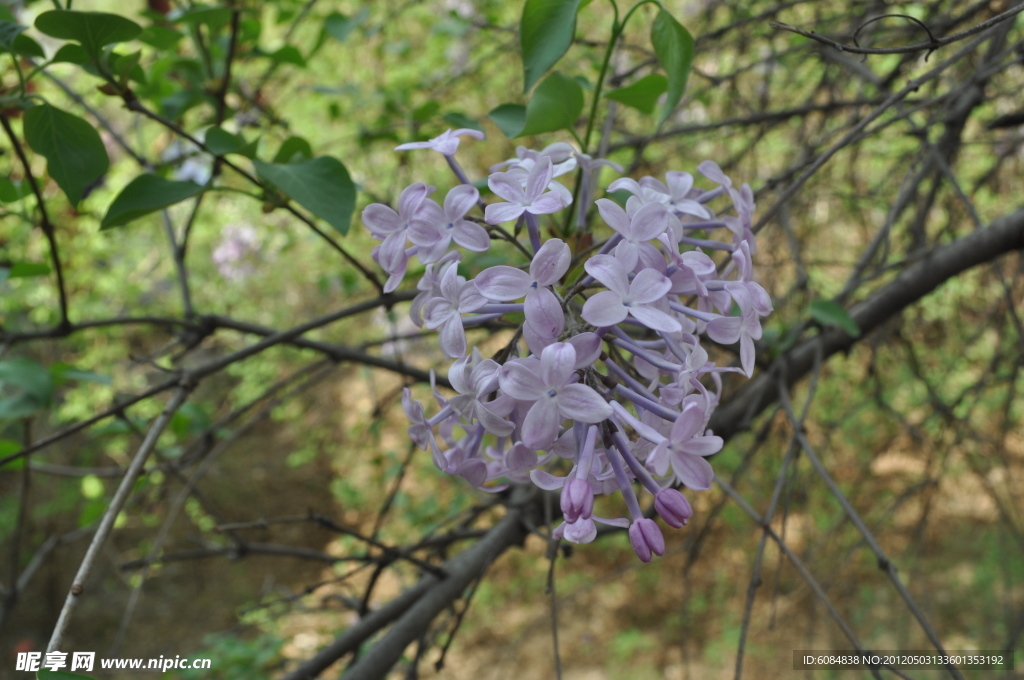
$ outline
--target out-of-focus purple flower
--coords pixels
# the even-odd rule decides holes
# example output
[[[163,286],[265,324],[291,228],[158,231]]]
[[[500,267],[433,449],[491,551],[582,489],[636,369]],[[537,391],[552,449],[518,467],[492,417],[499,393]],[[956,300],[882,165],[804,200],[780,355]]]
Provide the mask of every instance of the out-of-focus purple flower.
[[[459,358],[466,354],[466,339],[461,314],[475,311],[485,305],[487,301],[478,291],[474,283],[461,280],[457,273],[457,265],[453,263],[447,266],[440,279],[440,297],[433,298],[424,305],[423,311],[425,326],[431,330],[441,328],[440,337],[441,348],[451,357]]]
[[[255,229],[249,225],[229,224],[222,229],[220,242],[212,253],[212,259],[221,275],[225,278],[235,281],[241,281],[255,273],[256,269],[256,263],[255,259],[259,249],[259,240]]]
[[[655,509],[667,524],[675,528],[680,528],[688,523],[688,519],[692,517],[693,511],[691,506],[685,497],[676,489],[668,488],[658,492],[655,497]]]
[[[447,156],[451,156],[455,154],[458,148],[460,141],[459,137],[465,135],[470,136],[478,140],[484,140],[484,133],[473,129],[462,128],[454,130],[449,129],[437,137],[426,141],[405,143],[394,148],[398,150],[433,149]]]
[[[653,519],[641,518],[633,523],[628,530],[629,539],[633,548],[640,560],[646,563],[652,560],[653,555],[664,556],[665,546],[664,537]]]
[[[673,316],[651,305],[665,296],[672,284],[664,275],[654,269],[645,269],[636,275],[633,282],[629,282],[627,272],[622,263],[614,257],[606,255],[596,255],[586,262],[585,269],[592,276],[606,286],[608,290],[594,295],[584,305],[581,315],[589,323],[598,327],[612,326],[624,321],[629,314],[650,329],[668,332],[679,332],[682,326]]]
[[[535,215],[555,213],[564,207],[563,199],[555,192],[546,190],[553,175],[553,167],[550,159],[545,157],[535,164],[534,168],[530,171],[524,187],[513,175],[501,172],[494,173],[488,179],[488,185],[495,194],[507,201],[488,205],[485,210],[485,220],[490,224],[499,224],[516,219],[526,211]]]
[[[520,360],[506,363],[499,375],[499,383],[502,390],[512,398],[533,403],[526,416],[521,428],[523,443],[536,449],[546,449],[557,439],[560,422],[568,417],[583,423],[598,423],[608,418],[613,411],[600,395],[588,386],[572,382],[576,361],[576,350],[570,343],[554,343],[544,349],[539,360]]]
[[[443,209],[430,199],[424,201],[417,217],[410,222],[408,233],[409,240],[420,247],[419,257],[426,265],[441,258],[447,251],[452,240],[460,246],[474,252],[482,252],[488,249],[490,242],[488,234],[481,226],[465,219],[465,215],[475,206],[479,196],[478,190],[471,185],[460,184],[449,191],[445,198]]]

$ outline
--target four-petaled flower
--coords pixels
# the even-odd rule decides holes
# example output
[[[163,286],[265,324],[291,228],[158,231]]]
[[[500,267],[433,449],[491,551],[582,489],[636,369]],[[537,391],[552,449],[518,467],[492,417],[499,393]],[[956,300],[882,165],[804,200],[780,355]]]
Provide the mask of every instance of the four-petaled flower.
[[[553,176],[553,168],[550,158],[542,157],[528,174],[524,187],[517,178],[508,173],[498,172],[491,175],[488,179],[488,185],[494,193],[509,202],[500,202],[487,205],[485,211],[485,220],[490,224],[499,224],[516,219],[526,212],[536,215],[553,213],[564,208],[563,199],[555,192],[546,190]]]
[[[683,410],[672,425],[669,436],[658,444],[647,460],[647,464],[660,476],[666,475],[670,466],[675,475],[684,485],[695,490],[710,490],[714,474],[711,466],[704,458],[720,451],[724,444],[722,438],[714,435],[699,435],[705,424],[705,411],[695,403],[690,403]]]
[[[521,429],[523,443],[535,449],[546,449],[557,439],[560,423],[567,417],[583,423],[599,423],[611,416],[612,408],[592,387],[573,382],[576,360],[576,350],[570,343],[554,343],[544,349],[539,360],[534,357],[506,363],[499,375],[499,383],[502,391],[515,399],[533,403],[526,416]]]
[[[423,311],[425,326],[432,330],[441,328],[440,339],[441,348],[451,357],[459,358],[465,355],[467,347],[466,338],[461,316],[464,313],[472,312],[484,306],[487,301],[478,291],[474,282],[461,280],[457,273],[457,263],[450,263],[442,274],[439,284],[441,296],[430,299],[424,306]]]
[[[655,269],[645,269],[636,275],[633,281],[629,282],[626,269],[617,258],[606,255],[596,255],[586,262],[585,270],[609,289],[595,295],[585,303],[581,314],[584,320],[597,327],[612,326],[621,322],[629,315],[652,330],[667,332],[679,332],[682,326],[673,316],[651,305],[663,298],[672,286],[671,281]]]

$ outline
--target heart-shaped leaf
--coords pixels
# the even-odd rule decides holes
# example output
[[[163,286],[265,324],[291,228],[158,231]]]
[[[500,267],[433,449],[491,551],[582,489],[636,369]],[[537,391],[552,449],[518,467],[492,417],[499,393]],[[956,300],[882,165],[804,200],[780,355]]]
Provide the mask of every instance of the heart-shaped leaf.
[[[555,71],[538,86],[526,107],[525,123],[517,136],[531,135],[563,129],[572,129],[583,109],[584,99],[582,88],[576,80],[561,73]]]
[[[495,123],[507,138],[512,139],[518,136],[525,124],[526,116],[526,107],[518,104],[501,104],[486,115]]]
[[[68,10],[51,10],[38,16],[34,26],[41,32],[52,37],[76,41],[82,45],[86,52],[93,60],[97,60],[103,47],[110,44],[124,42],[134,39],[143,31],[140,25],[120,15],[101,12],[87,12]]]
[[[101,223],[101,231],[127,224],[141,217],[197,195],[205,190],[205,187],[189,181],[178,181],[168,180],[154,174],[143,174],[133,180],[121,191],[111,204]]]
[[[25,111],[24,117],[24,131],[25,137],[32,149],[47,159],[47,171],[65,193],[72,205],[77,205],[82,198],[86,189],[100,178],[109,167],[109,159],[104,145],[96,129],[83,119],[48,104],[44,104]]]
[[[348,232],[352,213],[355,207],[356,190],[347,170],[341,162],[333,157],[325,156],[299,163],[269,163],[253,161],[260,178],[271,183],[287,196],[330,224],[333,228],[343,235]]]

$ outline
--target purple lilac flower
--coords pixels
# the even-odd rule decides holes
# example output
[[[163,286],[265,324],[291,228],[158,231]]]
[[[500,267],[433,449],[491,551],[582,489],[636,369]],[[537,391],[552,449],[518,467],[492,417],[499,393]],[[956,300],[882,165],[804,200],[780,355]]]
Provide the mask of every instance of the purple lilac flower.
[[[486,304],[486,300],[478,291],[474,282],[461,280],[457,273],[457,265],[453,263],[448,265],[441,277],[440,286],[441,296],[430,299],[424,306],[423,311],[425,326],[431,330],[441,328],[440,345],[447,355],[456,359],[466,354],[466,338],[461,314],[475,311]]]
[[[607,255],[596,255],[586,262],[585,269],[589,274],[606,286],[608,290],[595,295],[585,302],[581,316],[589,323],[598,327],[613,326],[631,316],[650,329],[677,333],[681,328],[680,323],[669,314],[657,308],[652,304],[663,298],[671,287],[671,282],[658,271],[651,269],[643,270],[629,283],[626,269],[618,259]]]
[[[426,264],[440,259],[447,251],[452,240],[458,245],[471,251],[482,252],[488,249],[490,242],[487,232],[481,226],[463,218],[475,206],[479,198],[479,191],[471,185],[460,184],[449,191],[445,198],[443,209],[430,199],[423,202],[416,218],[410,222],[408,230],[408,239],[422,249],[419,254],[420,260]]]
[[[505,364],[499,377],[499,384],[505,393],[516,399],[533,403],[522,424],[522,442],[536,449],[547,449],[557,438],[560,424],[564,419],[569,418],[585,423],[598,423],[609,417],[612,408],[591,387],[573,382],[576,360],[576,350],[570,343],[554,343],[543,350],[540,359],[513,361]]]
[[[553,169],[550,159],[545,157],[536,163],[528,175],[524,186],[512,175],[502,172],[493,173],[488,179],[488,185],[495,194],[507,201],[487,205],[485,212],[485,220],[490,224],[498,224],[514,220],[526,213],[537,215],[548,214],[556,212],[564,207],[563,199],[556,192],[546,190],[553,176]]]
[[[453,131],[449,129],[437,137],[426,141],[406,143],[396,147],[395,150],[433,149],[447,156],[453,156],[457,151],[460,141],[459,137],[465,135],[470,136],[478,140],[484,140],[484,133],[473,129],[462,128]]]
[[[721,450],[724,441],[706,428],[721,396],[723,372],[754,370],[754,343],[761,335],[760,318],[772,312],[771,297],[753,279],[753,193],[747,184],[739,188],[710,160],[698,165],[698,171],[718,187],[701,190],[690,173],[671,171],[664,178],[619,179],[610,186],[632,192],[624,210],[608,199],[592,200],[594,171],[603,164],[559,142],[539,152],[519,147],[516,158],[498,166],[487,182],[502,201],[485,206],[453,157],[461,130],[401,148],[433,148],[444,154],[461,185],[448,192],[443,207],[428,198],[434,188],[417,183],[404,190],[395,210],[377,203],[364,209],[364,223],[380,242],[371,255],[390,276],[384,290],[396,290],[414,257],[426,266],[409,312],[413,322],[439,331],[441,348],[455,360],[447,375],[456,395],[448,397],[430,380],[438,410],[430,418],[407,390],[402,396],[412,440],[428,451],[439,470],[461,477],[481,491],[496,492],[516,482],[560,492],[564,522],[552,530],[552,537],[582,544],[594,540],[597,522],[627,530],[636,555],[645,562],[665,552],[664,538],[656,522],[643,516],[642,496],[669,527],[685,527],[694,510],[673,484],[704,491],[715,477],[707,458]],[[527,266],[493,265],[469,281],[458,275],[461,257],[451,244],[480,253],[496,246],[469,214],[478,206],[489,224],[518,220],[516,235],[525,224],[532,255]],[[576,227],[581,233],[591,231],[592,203],[613,234],[597,252],[572,253],[570,245],[580,239],[545,239],[541,218],[570,204],[573,195],[553,178],[581,167]],[[465,327],[517,313],[518,332],[497,356],[487,359],[467,339]],[[708,341],[740,345],[740,367],[714,364],[702,343]],[[624,517],[602,517],[593,513],[596,496],[618,494],[625,505]],[[564,460],[570,472],[562,477],[544,468]],[[709,236],[724,231],[726,242]]]

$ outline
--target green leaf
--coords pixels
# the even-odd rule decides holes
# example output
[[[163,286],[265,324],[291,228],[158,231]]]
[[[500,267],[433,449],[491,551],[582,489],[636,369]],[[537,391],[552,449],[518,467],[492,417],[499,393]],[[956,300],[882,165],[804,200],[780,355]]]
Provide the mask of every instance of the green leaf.
[[[433,118],[440,111],[440,104],[434,100],[430,100],[412,111],[412,118],[414,122],[421,123]]]
[[[297,136],[291,136],[283,142],[274,157],[272,162],[276,164],[300,162],[313,158],[313,151],[308,141],[301,137]]]
[[[192,25],[203,24],[207,25],[211,32],[215,33],[225,26],[230,22],[232,14],[230,9],[224,7],[201,5],[195,5],[183,12],[176,17],[175,21]]]
[[[168,180],[154,174],[143,174],[133,180],[121,191],[111,204],[101,223],[101,231],[124,225],[152,212],[162,209],[197,195],[204,191],[206,187],[187,181],[178,181]]]
[[[242,135],[230,133],[218,127],[212,127],[205,132],[204,144],[209,151],[217,156],[234,153],[250,158],[254,157],[258,143],[258,138],[248,143]]]
[[[8,278],[12,279],[19,278],[28,278],[48,275],[51,271],[50,266],[44,263],[19,262],[12,264],[8,272]]]
[[[520,43],[524,72],[524,93],[529,91],[545,72],[555,64],[566,52],[572,43],[575,34],[576,18],[581,0],[526,0],[520,22]]]
[[[109,159],[104,145],[96,129],[83,119],[48,104],[44,104],[26,111],[24,115],[24,131],[25,137],[32,149],[47,159],[47,171],[64,192],[73,206],[77,206],[87,188],[98,180],[109,168]]]
[[[324,156],[300,163],[269,163],[253,161],[260,178],[273,184],[284,194],[327,222],[343,235],[348,232],[352,213],[355,207],[356,190],[347,170],[341,162],[333,157]]]
[[[290,64],[302,67],[306,67],[306,61],[299,50],[295,47],[291,45],[287,45],[280,48],[274,52],[266,55],[278,65],[283,64]]]
[[[487,115],[501,130],[507,138],[512,139],[518,136],[525,124],[526,116],[526,107],[518,104],[503,104],[490,111]]]
[[[660,119],[659,124],[669,116],[681,99],[685,90],[688,77],[694,55],[694,40],[690,33],[666,11],[660,10],[652,25],[651,39],[658,60],[667,73],[667,95],[665,107]]]
[[[857,324],[845,309],[839,304],[830,300],[814,300],[810,306],[811,317],[821,325],[838,327],[854,338],[859,337],[861,333]]]
[[[659,97],[666,92],[668,82],[664,75],[657,74],[650,74],[628,86],[611,91],[603,95],[607,98],[639,110],[646,114],[653,113]]]
[[[38,16],[34,26],[45,35],[58,38],[77,41],[94,61],[98,60],[102,48],[109,44],[124,42],[134,39],[143,31],[140,25],[120,15],[100,12],[86,12],[67,10],[51,10]]]
[[[0,362],[0,385],[3,389],[3,393],[11,395],[0,399],[0,419],[5,418],[15,419],[29,416],[47,406],[52,399],[53,383],[48,370],[35,361],[25,358],[16,358]]]
[[[17,453],[23,449],[21,444],[13,440],[0,439],[0,460]],[[21,470],[24,466],[26,462],[26,458],[22,457],[0,466],[7,471]]]
[[[525,124],[517,136],[531,135],[563,129],[572,129],[583,109],[584,97],[582,89],[576,80],[558,72],[553,72],[538,86],[526,107]]]
[[[355,28],[365,19],[366,13],[363,11],[351,18],[337,12],[332,13],[325,18],[323,25],[324,32],[339,42],[343,43]]]
[[[8,52],[12,52],[14,40],[24,31],[27,30],[27,27],[10,21],[0,21],[0,48]]]
[[[483,127],[475,120],[466,116],[465,114],[458,112],[450,112],[442,116],[442,120],[455,128],[465,128],[477,130],[483,132]]]
[[[145,27],[138,37],[139,41],[149,45],[162,52],[170,52],[184,36],[182,33],[171,28],[157,24]]]
[[[22,181],[15,182],[6,177],[0,176],[0,203],[12,203],[18,201],[31,194],[31,189],[28,182]]]
[[[52,59],[52,63],[70,63],[80,65],[87,63],[89,58],[82,46],[74,43],[68,43],[59,48]]]
[[[39,43],[31,37],[24,35],[18,35],[13,42],[13,47],[12,51],[16,54],[22,56],[38,58],[45,58],[45,51]]]

